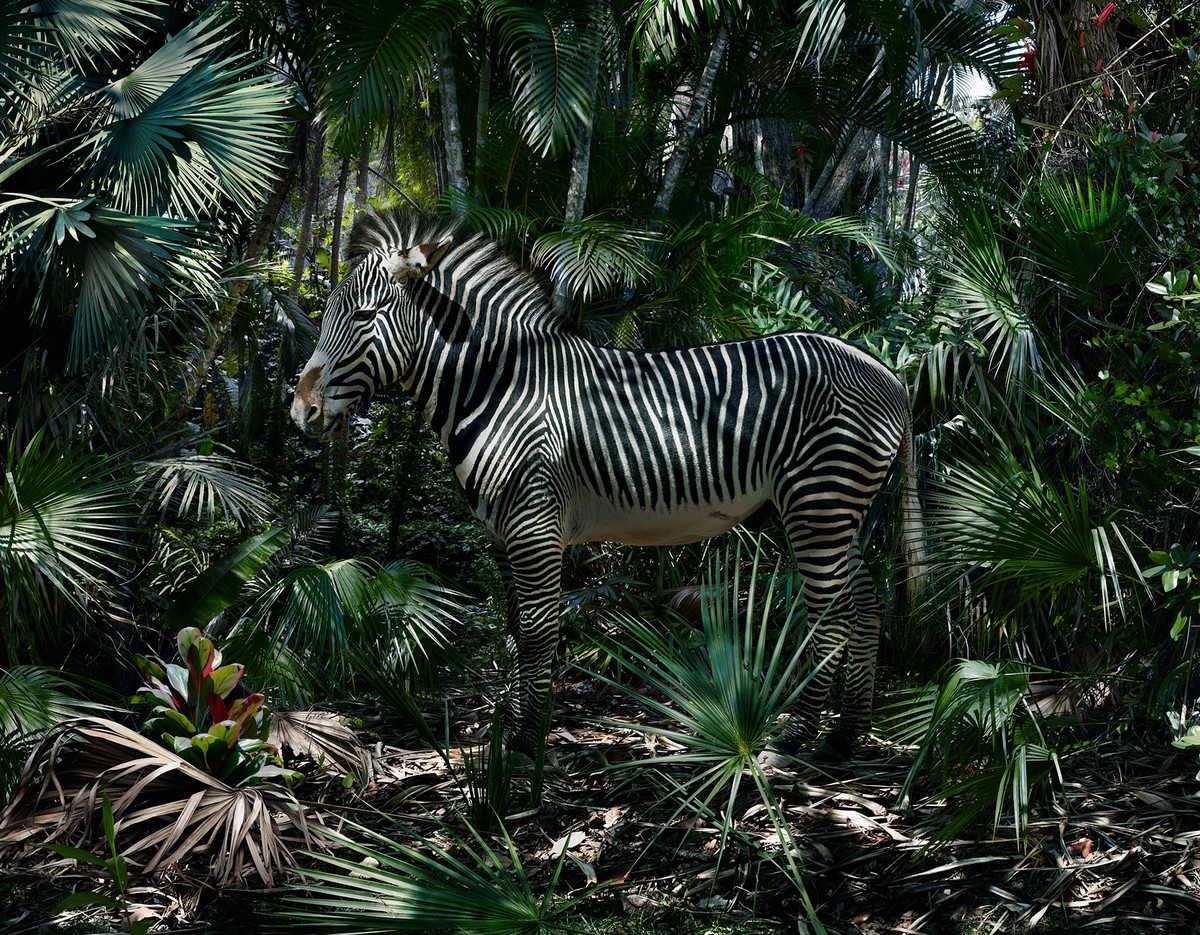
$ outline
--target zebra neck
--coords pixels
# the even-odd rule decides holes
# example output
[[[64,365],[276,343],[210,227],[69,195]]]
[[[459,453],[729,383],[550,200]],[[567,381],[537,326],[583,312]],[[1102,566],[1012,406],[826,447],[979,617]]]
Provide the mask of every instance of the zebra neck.
[[[472,330],[460,339],[451,340],[437,327],[429,327],[413,360],[412,368],[402,379],[402,384],[430,426],[434,429],[455,466],[459,465],[477,437],[491,422],[497,408],[509,399],[519,380],[518,370],[537,356],[536,346],[550,339],[549,335],[531,333],[519,328],[507,328],[496,331]]]

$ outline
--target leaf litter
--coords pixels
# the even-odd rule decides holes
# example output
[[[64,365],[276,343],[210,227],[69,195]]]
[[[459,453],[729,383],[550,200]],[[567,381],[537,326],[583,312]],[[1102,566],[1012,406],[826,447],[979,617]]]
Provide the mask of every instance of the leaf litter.
[[[1066,761],[1060,814],[1031,818],[1024,847],[1003,824],[932,848],[928,825],[947,804],[917,796],[901,810],[897,799],[913,753],[875,740],[865,745],[853,762],[822,772],[810,768],[768,769],[769,779],[791,826],[808,890],[829,933],[1020,931],[1188,932],[1200,915],[1200,801],[1193,756],[1111,742],[1098,755]],[[666,823],[676,809],[657,768],[629,768],[629,763],[667,753],[661,738],[596,723],[598,718],[645,719],[627,698],[596,683],[559,685],[557,728],[549,737],[542,802],[529,808],[529,775],[516,769],[514,808],[503,823],[534,885],[548,881],[560,856],[567,857],[558,890],[566,896],[595,891],[584,907],[597,918],[634,914],[664,927],[687,917],[699,924],[735,924],[745,931],[794,931],[804,913],[794,887],[774,858],[781,841],[763,806],[749,799],[740,804],[725,848],[713,817],[684,812],[684,819]],[[371,782],[351,785],[301,762],[306,779],[296,791],[310,819],[334,827],[343,817],[391,835],[401,826],[449,849],[455,842],[444,830],[460,824],[464,755],[486,741],[489,705],[482,696],[463,693],[449,698],[443,714],[452,744],[446,756],[394,722],[366,717],[365,743],[375,752]],[[157,867],[131,859],[138,910],[155,920],[156,932],[213,922],[211,861],[201,854]],[[0,857],[6,879],[52,880],[57,890],[103,889],[94,870],[33,847],[72,806],[61,802]],[[263,888],[250,857],[240,865],[245,889],[229,896],[242,910],[272,906],[280,887]],[[0,932],[31,918],[19,904],[0,910]],[[77,835],[73,842],[98,853],[103,842]]]

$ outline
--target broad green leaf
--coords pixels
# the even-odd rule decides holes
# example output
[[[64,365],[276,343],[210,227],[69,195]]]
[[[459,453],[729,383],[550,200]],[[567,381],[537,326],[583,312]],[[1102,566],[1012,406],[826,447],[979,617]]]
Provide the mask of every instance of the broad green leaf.
[[[180,593],[163,614],[163,622],[167,627],[205,626],[214,618],[237,602],[246,583],[263,568],[270,559],[287,541],[287,531],[280,528],[274,528],[249,539],[234,548],[220,560],[211,565]]]

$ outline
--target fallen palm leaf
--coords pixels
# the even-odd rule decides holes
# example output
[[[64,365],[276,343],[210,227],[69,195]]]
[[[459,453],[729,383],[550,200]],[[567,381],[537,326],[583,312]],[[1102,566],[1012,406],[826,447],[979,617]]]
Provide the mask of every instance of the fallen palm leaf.
[[[122,855],[146,875],[199,857],[213,882],[225,884],[255,875],[266,885],[273,885],[282,870],[295,864],[292,848],[315,846],[306,815],[289,790],[268,784],[235,789],[197,768],[150,739],[110,720],[87,717],[70,721],[44,739],[31,756],[13,799],[0,815],[0,852],[43,843],[62,843],[85,847],[95,839],[103,796],[111,798],[116,832]]]
[[[315,762],[353,775],[365,784],[370,778],[373,767],[371,755],[359,740],[354,731],[343,723],[339,716],[331,712],[315,710],[272,712],[270,725],[272,741],[294,753],[307,756]]]

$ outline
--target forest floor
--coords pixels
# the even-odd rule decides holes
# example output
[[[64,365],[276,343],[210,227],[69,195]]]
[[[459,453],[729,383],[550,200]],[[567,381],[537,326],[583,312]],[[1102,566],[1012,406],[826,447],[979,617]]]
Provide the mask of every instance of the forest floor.
[[[989,825],[935,848],[928,847],[929,819],[944,805],[915,796],[910,809],[896,802],[913,754],[872,741],[848,764],[822,772],[804,767],[768,771],[798,844],[809,897],[830,934],[935,933],[1200,932],[1200,794],[1195,757],[1112,744],[1065,758],[1059,802],[1035,811],[1025,845]],[[736,803],[739,844],[721,845],[719,830],[685,810],[661,771],[636,764],[669,751],[667,742],[627,728],[597,725],[594,714],[644,724],[647,715],[604,686],[587,681],[561,686],[540,805],[530,810],[528,776],[518,768],[505,824],[535,892],[548,883],[565,849],[558,894],[596,891],[580,904],[581,918],[601,934],[812,932],[795,887],[768,857],[779,839],[757,797]],[[464,794],[463,745],[452,749],[448,760],[412,734],[379,729],[366,737],[376,752],[376,778],[366,790],[346,791],[339,782],[301,784],[297,794],[328,822],[356,821],[387,834],[395,831],[387,816],[446,845]],[[137,884],[132,895],[156,921],[155,931],[252,932],[267,927],[283,889],[216,890],[186,866]],[[0,869],[0,934],[104,931],[98,910],[80,908],[49,919],[48,909],[72,890],[101,888],[104,881],[76,864],[32,861]],[[450,710],[451,737],[470,737],[486,729],[491,710],[479,697],[460,696]]]

